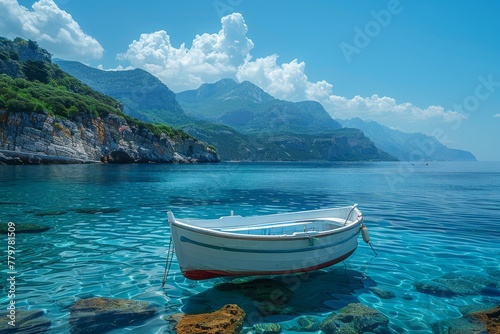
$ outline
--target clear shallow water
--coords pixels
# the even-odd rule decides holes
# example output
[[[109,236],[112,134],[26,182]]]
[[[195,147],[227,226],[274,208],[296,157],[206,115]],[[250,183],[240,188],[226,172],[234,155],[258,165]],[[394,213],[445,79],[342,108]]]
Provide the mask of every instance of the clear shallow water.
[[[460,317],[459,307],[466,305],[487,305],[500,302],[500,297],[475,295],[448,297],[417,292],[412,283],[419,280],[436,278],[448,273],[488,275],[487,269],[500,269],[500,163],[489,162],[412,164],[402,163],[226,163],[206,165],[89,165],[49,166],[0,166],[0,221],[35,222],[50,226],[51,230],[38,234],[16,234],[16,306],[25,309],[44,309],[53,323],[49,333],[69,332],[69,308],[77,299],[99,296],[145,300],[159,305],[161,313],[136,326],[118,329],[110,333],[122,333],[132,329],[150,333],[163,333],[169,326],[161,317],[173,313],[209,312],[229,303],[236,303],[249,312],[247,325],[257,322],[278,322],[286,328],[293,318],[302,315],[323,317],[351,302],[361,302],[382,312],[391,319],[390,328],[396,333],[431,333],[430,324],[443,319]],[[179,217],[200,217],[215,218],[233,211],[240,216],[350,205],[358,202],[372,237],[372,242],[379,255],[375,258],[369,247],[360,240],[360,247],[345,263],[305,275],[275,278],[287,285],[293,294],[288,305],[291,315],[256,315],[254,302],[235,291],[221,291],[213,288],[221,279],[196,282],[182,278],[174,261],[165,290],[161,289],[169,231],[166,221],[166,210],[172,210]],[[3,275],[1,285],[5,287],[7,237],[1,242]],[[373,293],[373,287],[393,292],[396,298],[382,299]],[[0,296],[0,304],[6,307],[8,301],[5,288]],[[90,213],[99,208],[103,213]]]

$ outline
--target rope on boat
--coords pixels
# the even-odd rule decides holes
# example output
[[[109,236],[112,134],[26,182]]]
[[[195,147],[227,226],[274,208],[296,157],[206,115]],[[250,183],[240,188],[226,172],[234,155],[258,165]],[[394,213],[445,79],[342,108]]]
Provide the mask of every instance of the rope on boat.
[[[169,241],[167,254],[166,259],[164,277],[162,283],[162,288],[163,288],[165,284],[168,277],[169,272],[172,264],[174,252],[175,250],[172,246],[172,236],[171,234]]]
[[[375,256],[378,256],[378,254],[374,249],[371,243],[368,243],[373,252],[374,252]]]
[[[374,249],[370,241],[369,233],[368,230],[364,224],[362,224],[361,229],[362,237],[365,242],[369,245],[373,252],[374,252],[375,256],[378,256],[378,254]]]

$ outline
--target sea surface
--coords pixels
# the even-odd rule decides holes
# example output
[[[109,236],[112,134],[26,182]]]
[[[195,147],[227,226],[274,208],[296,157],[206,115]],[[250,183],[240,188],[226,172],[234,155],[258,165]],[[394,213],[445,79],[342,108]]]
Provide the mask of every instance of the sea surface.
[[[281,324],[285,332],[294,333],[291,323],[301,315],[323,318],[350,303],[362,303],[379,311],[390,319],[390,330],[395,333],[431,333],[431,324],[442,320],[461,317],[460,309],[467,305],[481,307],[500,303],[498,294],[451,295],[422,293],[416,290],[414,282],[430,280],[449,274],[491,277],[500,267],[500,162],[473,162],[319,163],[230,163],[179,165],[161,164],[106,165],[0,166],[0,221],[43,224],[52,227],[48,232],[16,235],[16,309],[44,310],[52,325],[48,333],[69,333],[69,307],[78,299],[98,296],[143,300],[158,305],[160,312],[155,316],[132,326],[117,329],[109,333],[168,333],[169,325],[163,318],[175,313],[211,312],[226,304],[239,304],[251,315],[245,324],[248,329],[256,322],[273,322]],[[238,291],[218,291],[215,286],[232,278],[191,281],[181,276],[175,258],[164,288],[162,283],[170,233],[166,218],[167,209],[179,217],[217,218],[232,212],[244,216],[351,205],[358,202],[378,257],[359,236],[359,248],[346,261],[326,269],[292,277],[274,277],[276,281],[285,282],[293,293],[286,314],[258,314],[252,303]],[[2,286],[0,303],[2,310],[7,308],[7,235],[0,235]],[[386,300],[373,292],[378,288],[394,296]]]

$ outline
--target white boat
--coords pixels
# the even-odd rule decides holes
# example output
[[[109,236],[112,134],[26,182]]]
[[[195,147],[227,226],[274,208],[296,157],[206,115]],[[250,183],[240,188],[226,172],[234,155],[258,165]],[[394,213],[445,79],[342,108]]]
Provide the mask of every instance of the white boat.
[[[355,251],[358,245],[358,235],[363,228],[363,239],[369,243],[367,231],[364,226],[362,214],[356,205],[336,208],[246,217],[233,215],[220,217],[219,219],[177,219],[169,210],[168,217],[174,248],[182,274],[189,279],[200,280],[224,276],[276,275],[311,271],[330,266],[346,259]]]

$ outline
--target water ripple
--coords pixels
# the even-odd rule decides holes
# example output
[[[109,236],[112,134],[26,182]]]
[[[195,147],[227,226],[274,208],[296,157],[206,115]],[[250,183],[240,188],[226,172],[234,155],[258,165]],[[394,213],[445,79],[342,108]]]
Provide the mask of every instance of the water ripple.
[[[34,168],[3,167],[0,173],[0,204],[3,220],[38,223],[52,227],[43,234],[20,234],[16,235],[17,262],[16,303],[19,308],[44,309],[53,323],[49,333],[69,332],[69,308],[77,299],[99,296],[144,300],[166,306],[160,315],[141,323],[140,331],[162,334],[166,329],[166,322],[159,317],[172,313],[199,309],[198,302],[203,300],[203,307],[212,307],[218,302],[232,302],[247,305],[249,301],[237,293],[217,294],[213,285],[225,280],[189,281],[180,274],[178,264],[174,261],[165,290],[161,289],[169,231],[166,221],[166,210],[173,210],[177,216],[215,218],[233,211],[237,214],[250,215],[322,208],[359,203],[374,246],[379,254],[376,258],[368,246],[361,242],[356,253],[342,264],[293,279],[293,305],[301,314],[325,316],[351,302],[362,302],[390,317],[391,330],[398,333],[431,333],[431,324],[439,320],[461,317],[460,307],[467,305],[499,304],[495,296],[459,296],[447,298],[416,292],[413,282],[440,277],[449,273],[490,276],[500,281],[498,264],[500,231],[500,194],[498,166],[434,164],[425,168],[416,166],[411,171],[392,164],[283,163],[267,164],[84,166],[38,166]],[[395,294],[394,298],[382,299],[372,292],[373,286]],[[402,182],[392,189],[387,184],[387,175],[400,175]]]

